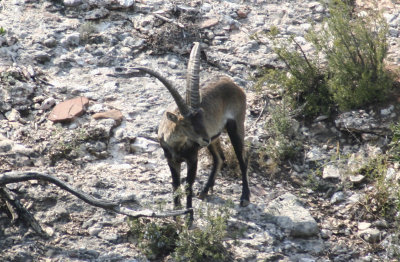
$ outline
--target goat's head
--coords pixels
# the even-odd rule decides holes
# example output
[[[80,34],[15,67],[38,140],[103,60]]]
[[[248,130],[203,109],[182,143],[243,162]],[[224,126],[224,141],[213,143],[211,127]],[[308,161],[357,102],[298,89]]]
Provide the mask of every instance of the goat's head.
[[[175,114],[171,112],[167,111],[166,115],[169,121],[175,122],[175,130],[185,135],[187,139],[198,144],[203,147],[203,146],[207,146],[210,142],[210,138],[208,134],[204,125],[204,113],[203,109],[199,108],[198,110],[192,111],[187,115],[183,116],[180,114]]]
[[[180,133],[184,134],[187,138],[187,139],[200,145],[201,146],[207,146],[210,142],[210,138],[206,130],[204,120],[204,112],[200,105],[199,79],[200,63],[200,44],[196,42],[191,52],[188,67],[186,93],[186,100],[185,102],[174,86],[165,78],[158,73],[148,68],[140,67],[133,68],[135,69],[143,71],[159,79],[169,91],[174,99],[180,112],[176,114],[172,112],[165,112],[168,120],[176,124],[175,129]]]

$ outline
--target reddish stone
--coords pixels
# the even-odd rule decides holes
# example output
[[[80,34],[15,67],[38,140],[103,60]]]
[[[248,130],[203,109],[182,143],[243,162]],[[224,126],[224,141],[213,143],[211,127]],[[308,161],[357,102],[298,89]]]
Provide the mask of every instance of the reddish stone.
[[[55,122],[67,122],[72,120],[76,117],[81,115],[85,112],[86,106],[87,106],[89,102],[88,98],[84,97],[78,97],[68,100],[67,100],[56,105],[51,112],[48,118],[52,121]]]
[[[121,111],[117,110],[108,110],[110,111],[96,113],[91,116],[95,119],[102,119],[106,118],[115,120],[117,123],[117,124],[121,123],[122,119],[123,119],[123,115],[122,115]]]
[[[237,13],[238,17],[244,19],[242,18],[247,18],[248,12],[249,14],[248,10],[238,10]]]
[[[203,29],[211,27],[217,25],[219,22],[220,21],[216,18],[210,18],[212,19],[208,19],[202,22],[200,26],[200,29]]]

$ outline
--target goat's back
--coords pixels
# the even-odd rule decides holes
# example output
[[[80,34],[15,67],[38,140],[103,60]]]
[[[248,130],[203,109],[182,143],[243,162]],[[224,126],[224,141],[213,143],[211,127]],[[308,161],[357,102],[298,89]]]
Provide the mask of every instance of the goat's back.
[[[224,129],[228,119],[233,119],[242,124],[244,123],[246,108],[246,96],[243,90],[228,77],[222,77],[217,81],[211,83],[201,90],[201,98],[202,96],[201,107],[205,112],[205,119],[207,131],[211,137],[218,134]]]

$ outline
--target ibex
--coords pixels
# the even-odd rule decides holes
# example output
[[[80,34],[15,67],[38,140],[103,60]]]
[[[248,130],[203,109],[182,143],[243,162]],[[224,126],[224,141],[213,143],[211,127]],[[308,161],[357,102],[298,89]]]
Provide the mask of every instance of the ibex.
[[[197,169],[199,149],[206,146],[213,157],[213,167],[207,182],[199,197],[203,199],[214,186],[216,174],[220,171],[225,159],[219,140],[220,133],[226,129],[232,144],[241,169],[242,179],[242,194],[240,200],[240,206],[247,206],[250,202],[250,193],[247,176],[247,164],[244,158],[244,126],[246,107],[246,96],[243,90],[227,77],[222,77],[217,81],[202,89],[200,95],[199,84],[200,58],[200,44],[196,42],[191,52],[188,65],[186,93],[186,102],[171,83],[157,72],[145,67],[135,67],[134,69],[142,71],[159,79],[172,95],[177,106],[166,111],[163,116],[158,131],[158,138],[168,163],[172,176],[173,192],[177,190],[181,182],[180,177],[181,163],[185,161],[187,165],[187,175],[186,180],[187,184],[186,193],[187,200],[186,207],[192,209],[193,184],[195,180]],[[180,196],[174,195],[174,208],[180,207]]]

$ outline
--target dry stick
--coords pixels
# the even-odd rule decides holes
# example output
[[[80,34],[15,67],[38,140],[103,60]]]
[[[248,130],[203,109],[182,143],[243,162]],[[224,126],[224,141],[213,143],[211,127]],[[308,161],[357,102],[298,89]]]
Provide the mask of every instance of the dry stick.
[[[135,211],[131,209],[121,206],[122,201],[118,202],[114,201],[98,199],[84,193],[74,188],[57,178],[53,176],[39,172],[29,171],[24,172],[12,171],[0,175],[0,187],[10,183],[22,182],[30,180],[41,180],[45,181],[50,182],[67,191],[89,204],[98,207],[108,210],[134,218],[143,217],[155,217],[159,218],[166,217],[177,216],[194,213],[192,209],[180,210],[176,210],[165,212],[159,212],[147,209]]]
[[[6,200],[7,206],[12,215],[12,219],[14,220],[18,219],[19,216],[29,225],[33,228],[35,232],[44,237],[48,237],[47,233],[45,232],[35,218],[26,209],[15,196],[11,191],[4,187],[0,187],[0,196],[4,198]]]
[[[256,120],[255,123],[257,123],[259,121],[263,114],[268,104],[268,100],[266,98],[264,106],[260,114]]]
[[[173,20],[173,19],[168,18],[156,13],[153,13],[151,14],[158,18],[166,22],[171,23],[178,26],[178,27],[182,28],[186,27],[184,25],[178,22]]]

